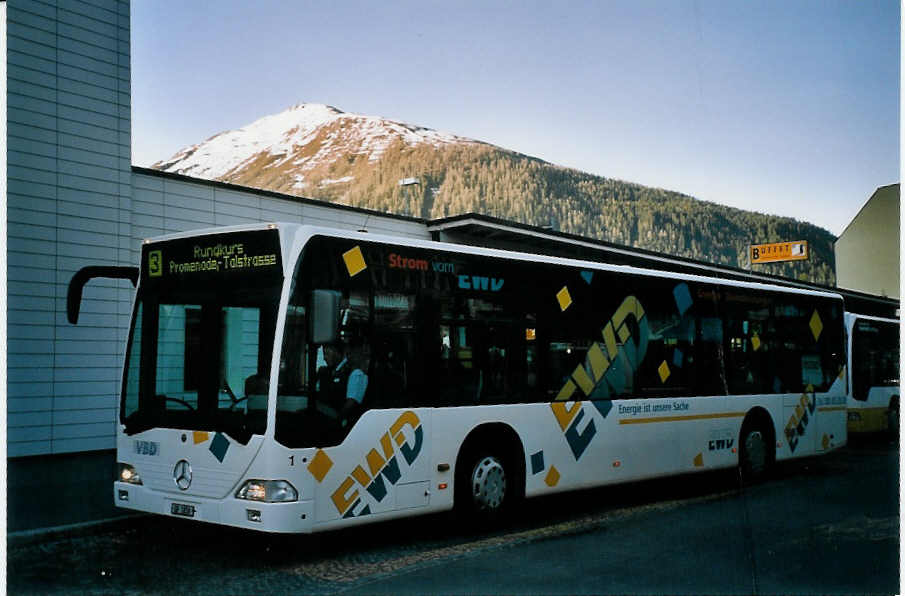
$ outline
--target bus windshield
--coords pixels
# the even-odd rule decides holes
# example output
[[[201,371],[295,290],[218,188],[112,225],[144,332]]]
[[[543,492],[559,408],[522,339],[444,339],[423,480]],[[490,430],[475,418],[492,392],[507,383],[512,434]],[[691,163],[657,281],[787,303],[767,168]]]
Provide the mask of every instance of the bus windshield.
[[[146,245],[143,254],[142,277],[126,359],[120,417],[127,435],[153,428],[166,428],[222,432],[245,444],[253,434],[264,434],[266,422],[266,401],[281,281],[277,231],[268,231],[194,238]]]

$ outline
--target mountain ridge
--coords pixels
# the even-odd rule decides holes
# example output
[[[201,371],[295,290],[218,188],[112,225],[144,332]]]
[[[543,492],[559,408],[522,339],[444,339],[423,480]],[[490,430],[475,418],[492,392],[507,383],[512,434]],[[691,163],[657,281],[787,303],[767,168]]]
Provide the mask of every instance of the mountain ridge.
[[[834,286],[834,235],[818,226],[790,218],[737,209],[677,192],[591,174],[477,140],[399,121],[344,112],[330,105],[301,103],[235,130],[221,132],[150,167],[159,170],[387,212],[435,219],[472,212],[629,246],[749,269],[747,245],[790,240],[808,240],[812,255],[809,261],[755,266],[759,271]],[[401,179],[416,178],[418,183],[400,187]]]

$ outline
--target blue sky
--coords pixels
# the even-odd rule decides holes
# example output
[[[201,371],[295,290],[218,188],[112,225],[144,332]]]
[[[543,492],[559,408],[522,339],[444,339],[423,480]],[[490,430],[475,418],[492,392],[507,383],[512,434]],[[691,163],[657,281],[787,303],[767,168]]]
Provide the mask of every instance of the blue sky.
[[[839,234],[877,187],[899,181],[900,6],[898,2],[700,0],[519,2],[507,1],[289,2],[272,0],[199,2],[144,0],[132,3],[132,163],[145,166],[222,131],[236,128],[300,102],[325,103],[349,112],[386,117],[470,137],[595,174],[673,190],[722,204],[809,221]]]

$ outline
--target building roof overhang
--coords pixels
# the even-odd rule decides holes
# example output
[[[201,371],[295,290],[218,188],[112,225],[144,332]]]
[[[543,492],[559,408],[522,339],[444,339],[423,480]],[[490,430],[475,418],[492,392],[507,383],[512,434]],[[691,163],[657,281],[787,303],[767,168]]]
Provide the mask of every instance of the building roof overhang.
[[[475,213],[468,213],[426,222],[429,231],[435,239],[494,247],[518,246],[522,250],[618,264],[626,264],[649,269],[665,270],[738,280],[773,284],[806,289],[836,292],[842,294],[850,310],[863,314],[882,316],[898,316],[899,300],[836,287],[829,287],[779,276],[631,247],[557,231],[547,227],[534,226]]]

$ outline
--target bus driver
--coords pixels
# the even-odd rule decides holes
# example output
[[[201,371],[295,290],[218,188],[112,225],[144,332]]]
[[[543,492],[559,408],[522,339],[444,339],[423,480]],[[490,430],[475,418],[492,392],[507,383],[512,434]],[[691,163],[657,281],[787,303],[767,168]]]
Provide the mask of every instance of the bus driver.
[[[317,385],[319,396],[319,402],[329,407],[327,414],[339,421],[341,428],[346,427],[357,418],[368,386],[368,376],[365,371],[368,365],[369,353],[367,343],[361,343],[348,350],[345,343],[339,341],[324,346],[324,359],[327,364],[319,369],[317,375]]]

